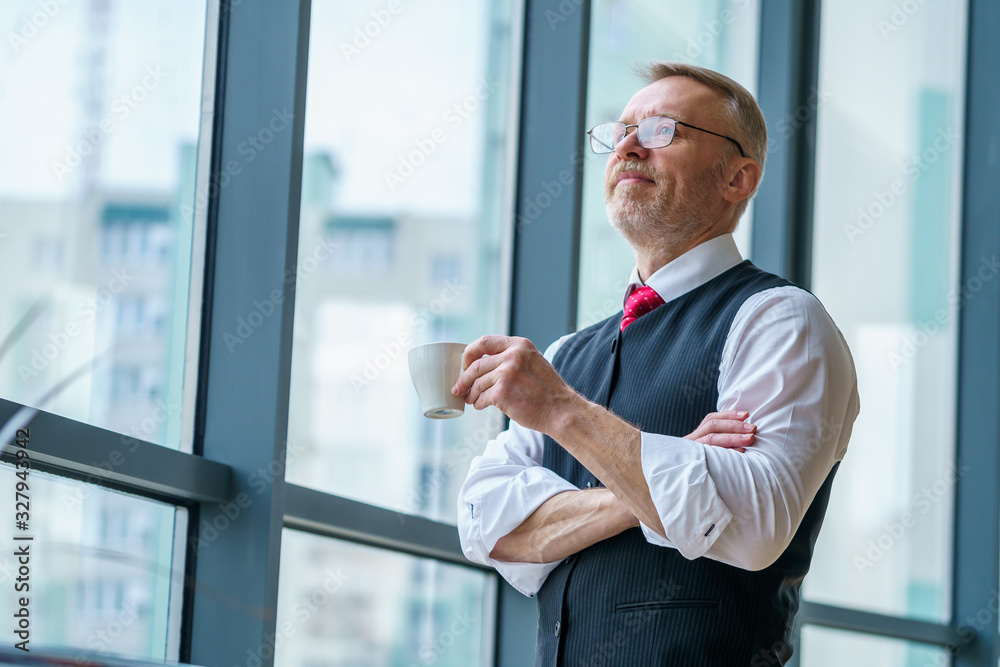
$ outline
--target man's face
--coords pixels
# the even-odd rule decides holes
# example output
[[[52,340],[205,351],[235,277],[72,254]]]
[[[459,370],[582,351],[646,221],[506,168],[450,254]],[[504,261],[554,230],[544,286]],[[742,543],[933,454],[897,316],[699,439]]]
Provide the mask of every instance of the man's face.
[[[605,176],[605,198],[610,221],[633,246],[649,244],[651,238],[687,239],[696,236],[718,218],[723,206],[723,159],[730,154],[727,140],[678,124],[671,145],[651,150],[640,145],[633,128],[609,156]],[[687,77],[675,76],[656,81],[636,93],[624,109],[619,121],[632,125],[649,116],[665,116],[724,134],[726,129],[720,119],[721,96],[707,86]]]

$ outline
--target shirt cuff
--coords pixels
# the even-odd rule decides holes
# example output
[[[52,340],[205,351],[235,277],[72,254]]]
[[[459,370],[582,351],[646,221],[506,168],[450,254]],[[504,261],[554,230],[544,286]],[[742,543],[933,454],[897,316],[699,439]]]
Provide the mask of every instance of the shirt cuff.
[[[714,481],[709,473],[702,445],[687,439],[641,432],[641,457],[643,472],[650,490],[651,497],[666,534],[666,540],[647,526],[642,526],[648,542],[662,546],[672,546],[678,549],[684,557],[690,560],[701,557],[709,550],[732,519],[732,514],[719,495]],[[650,540],[650,533],[656,537],[656,541]]]
[[[640,528],[648,543],[656,546],[676,548],[671,542],[659,534],[653,529],[646,524],[640,521]]]
[[[537,466],[527,468],[507,483],[499,485],[466,500],[466,507],[460,508],[459,527],[460,534],[469,535],[471,539],[463,541],[463,551],[470,560],[494,567],[503,578],[518,591],[529,597],[533,597],[541,587],[548,575],[561,561],[545,563],[527,563],[499,561],[489,556],[499,539],[513,531],[544,502],[558,493],[579,489],[546,468]]]
[[[523,563],[499,561],[490,558],[489,563],[509,584],[519,592],[528,597],[534,597],[543,585],[550,572],[561,564],[562,560],[549,563]]]

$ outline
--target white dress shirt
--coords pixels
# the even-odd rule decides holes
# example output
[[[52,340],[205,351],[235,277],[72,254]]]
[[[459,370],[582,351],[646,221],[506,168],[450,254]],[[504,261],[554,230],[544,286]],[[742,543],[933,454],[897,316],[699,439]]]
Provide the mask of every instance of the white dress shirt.
[[[641,467],[667,538],[641,523],[641,528],[649,544],[676,549],[687,559],[706,557],[748,570],[760,570],[772,564],[787,547],[816,493],[834,465],[844,457],[859,403],[854,365],[846,341],[819,301],[807,291],[791,286],[768,289],[747,298],[733,320],[720,358],[717,410],[746,410],[758,428],[754,442],[744,453],[672,436],[641,432]],[[534,596],[559,561],[540,564],[497,561],[489,556],[498,540],[518,527],[541,503],[561,492],[578,488],[542,465],[543,435],[511,421],[510,428],[488,443],[482,455],[473,459],[458,498],[458,527],[463,551],[471,561],[492,566],[514,587],[527,596]],[[659,269],[646,282],[668,303],[743,261],[731,235],[722,235],[700,245]],[[544,354],[550,362],[571,333],[554,342]],[[643,284],[634,268],[629,287]]]

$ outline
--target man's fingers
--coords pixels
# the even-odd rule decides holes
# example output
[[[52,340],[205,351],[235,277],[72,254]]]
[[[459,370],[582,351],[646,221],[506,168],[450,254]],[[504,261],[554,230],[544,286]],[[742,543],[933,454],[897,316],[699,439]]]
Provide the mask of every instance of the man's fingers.
[[[712,433],[696,440],[707,445],[725,448],[740,448],[752,445],[755,437],[753,433],[739,434],[728,434]]]
[[[710,425],[709,432],[716,433],[744,433],[756,431],[756,426],[748,422],[732,419],[714,419]]]
[[[467,366],[452,389],[452,393],[457,396],[463,395],[469,391],[478,378],[489,373],[497,368],[502,362],[502,358],[497,355],[492,355],[476,359]]]
[[[480,407],[483,395],[491,389],[497,382],[499,378],[497,374],[493,373],[479,376],[472,384],[465,397],[465,402],[479,409],[489,404],[484,404]]]
[[[490,335],[486,335],[481,337],[466,347],[463,356],[463,368],[468,368],[478,359],[486,355],[490,355],[499,354],[513,345],[521,339],[506,336]]]
[[[720,419],[731,420],[738,420],[742,421],[747,419],[749,416],[749,412],[740,410],[727,410],[723,411],[710,413],[703,419],[703,423],[712,420]]]
[[[482,410],[494,404],[493,399],[495,392],[492,386],[477,395],[475,399],[470,401],[473,407],[477,410]]]
[[[691,439],[699,440],[704,437],[713,434],[735,434],[752,433],[756,432],[756,426],[743,421],[732,419],[713,419],[704,421],[696,430],[692,435]]]

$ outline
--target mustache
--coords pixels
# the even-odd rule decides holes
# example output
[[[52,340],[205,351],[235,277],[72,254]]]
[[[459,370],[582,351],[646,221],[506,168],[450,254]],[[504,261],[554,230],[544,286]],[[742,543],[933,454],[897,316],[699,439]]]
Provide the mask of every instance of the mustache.
[[[646,165],[637,161],[624,161],[616,165],[610,175],[611,182],[614,182],[619,174],[623,172],[635,172],[654,181],[657,181],[655,172]]]

